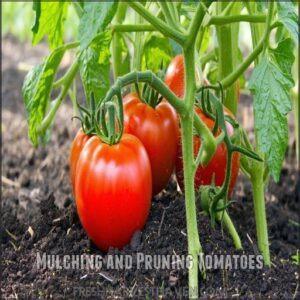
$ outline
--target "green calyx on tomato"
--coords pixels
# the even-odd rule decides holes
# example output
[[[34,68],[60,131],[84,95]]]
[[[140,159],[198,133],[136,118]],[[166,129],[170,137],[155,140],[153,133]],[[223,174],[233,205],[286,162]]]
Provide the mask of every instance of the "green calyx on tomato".
[[[163,99],[163,98],[157,91],[152,88],[147,84],[144,84],[143,86],[142,93],[140,93],[139,85],[136,82],[135,87],[136,93],[139,99],[144,103],[155,109],[155,108]]]
[[[173,171],[177,154],[177,147],[179,135],[179,129],[178,118],[176,112],[170,104],[164,100],[160,101],[154,108],[145,103],[135,94],[128,94],[124,99],[124,132],[132,134],[139,138],[144,145],[150,159],[152,174],[153,194],[156,195],[165,188]]]
[[[95,94],[91,93],[90,101],[87,101],[88,107],[84,107],[78,103],[77,104],[78,109],[79,113],[79,116],[74,116],[73,119],[78,119],[81,123],[81,129],[77,133],[72,143],[71,148],[69,161],[70,165],[70,174],[73,192],[74,194],[75,188],[75,178],[77,162],[80,154],[87,141],[94,135],[95,135],[94,122],[93,120],[96,118],[96,107],[94,95]]]
[[[111,144],[117,143],[120,139],[122,135],[123,127],[121,120],[123,121],[123,112],[121,109],[120,115],[122,116],[117,117],[118,123],[118,133],[116,133],[115,119],[116,115],[115,111],[115,107],[112,102],[103,104],[97,108],[95,100],[93,93],[92,92],[90,99],[88,108],[86,108],[77,103],[79,110],[80,115],[73,117],[80,120],[81,124],[81,128],[75,137],[71,146],[70,157],[70,174],[73,192],[75,192],[75,177],[77,165],[78,160],[81,152],[87,142],[91,137],[96,135],[104,142]],[[108,111],[108,124],[106,124],[106,111]]]
[[[87,108],[77,103],[78,110],[79,112],[79,116],[74,116],[73,119],[77,119],[81,122],[81,126],[82,132],[86,134],[87,135],[91,135],[95,134],[94,126],[93,121],[96,117],[96,107],[94,95],[95,94],[91,93],[90,101],[88,102],[88,106]]]

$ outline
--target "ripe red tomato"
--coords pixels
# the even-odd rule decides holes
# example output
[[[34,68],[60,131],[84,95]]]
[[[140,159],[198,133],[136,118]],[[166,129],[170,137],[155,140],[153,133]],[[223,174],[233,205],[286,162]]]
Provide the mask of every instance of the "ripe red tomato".
[[[165,78],[165,82],[166,84],[178,97],[183,98],[184,94],[184,74],[185,76],[184,69],[184,58],[182,54],[179,54],[172,60],[166,72]],[[204,85],[208,85],[209,81],[205,78],[203,80]]]
[[[165,82],[168,87],[179,97],[182,98],[184,95],[184,59],[182,54],[178,55],[173,59],[168,67],[165,77]]]
[[[217,148],[216,152],[211,160],[206,167],[199,166],[196,172],[194,185],[196,190],[203,185],[210,185],[214,175],[215,185],[221,187],[225,179],[226,172],[227,156],[227,151],[226,146],[223,142]],[[238,176],[240,159],[239,153],[235,152],[233,155],[232,160],[231,176],[229,186],[228,193],[229,197],[236,182]],[[181,142],[178,145],[178,155],[176,161],[176,175],[177,181],[182,191],[184,188],[183,165],[182,157],[182,153]],[[196,107],[195,110],[196,112],[206,125],[212,130],[214,126],[214,121],[203,113],[200,108]],[[196,156],[198,152],[201,145],[201,141],[199,137],[194,136],[194,155]],[[231,136],[234,132],[231,123],[226,122],[227,129]],[[232,114],[229,110],[224,107],[224,113],[232,116]]]
[[[135,136],[124,133],[119,143],[112,145],[104,144],[96,135],[89,139],[82,151],[77,163],[75,185],[75,194],[77,209],[82,225],[90,238],[102,251],[107,251],[109,247],[123,248],[130,240],[135,231],[142,229],[145,224],[149,211],[151,203],[152,188],[151,167],[147,153],[143,145]]]
[[[144,103],[134,94],[129,94],[124,99],[124,132],[132,134],[139,138],[145,147],[149,156],[152,172],[153,194],[155,195],[165,188],[174,169],[177,152],[177,147],[179,135],[179,129],[178,120],[176,112],[168,102],[164,101],[161,102],[154,108]]]
[[[70,160],[70,174],[73,191],[74,193],[75,181],[76,167],[79,156],[84,146],[91,136],[88,135],[84,133],[82,129],[80,129],[75,137],[71,146],[70,157],[69,162]]]

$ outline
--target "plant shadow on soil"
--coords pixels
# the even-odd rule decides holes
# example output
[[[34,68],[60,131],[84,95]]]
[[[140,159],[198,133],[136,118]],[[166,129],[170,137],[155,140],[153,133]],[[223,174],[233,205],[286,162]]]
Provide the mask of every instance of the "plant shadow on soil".
[[[36,269],[37,252],[42,253],[63,255],[84,254],[101,254],[107,260],[107,255],[101,252],[90,242],[80,224],[76,211],[69,178],[68,158],[71,141],[79,125],[71,125],[72,108],[66,104],[61,108],[54,126],[50,143],[45,147],[34,149],[28,140],[26,122],[20,94],[24,73],[17,70],[7,68],[3,76],[2,105],[2,173],[6,181],[2,181],[2,207],[1,242],[2,264],[1,293],[4,298],[32,298],[77,299],[85,296],[89,299],[96,298],[141,298],[187,298],[188,273],[186,269],[175,270],[156,270],[136,269],[136,252],[148,254],[187,254],[187,248],[184,197],[176,188],[176,182],[172,178],[166,190],[154,199],[148,221],[142,232],[137,232],[130,243],[122,250],[110,249],[108,254],[117,255],[124,254],[133,255],[133,268],[129,270],[105,270],[97,271]],[[299,228],[292,221],[298,221],[300,186],[296,166],[294,149],[292,147],[287,156],[279,184],[270,183],[266,196],[272,267],[268,269],[207,270],[207,279],[198,279],[202,299],[238,298],[243,299],[269,298],[276,299],[297,299],[298,295],[299,267],[292,263],[291,257],[299,248]],[[201,243],[206,254],[242,254],[257,255],[251,187],[244,177],[240,176],[233,197],[237,202],[232,205],[229,210],[239,233],[244,247],[243,251],[236,251],[225,229],[223,235],[219,224],[215,229],[211,228],[209,218],[199,211],[198,222]],[[241,106],[246,108],[250,101],[242,97]],[[86,288],[83,293],[80,287]]]

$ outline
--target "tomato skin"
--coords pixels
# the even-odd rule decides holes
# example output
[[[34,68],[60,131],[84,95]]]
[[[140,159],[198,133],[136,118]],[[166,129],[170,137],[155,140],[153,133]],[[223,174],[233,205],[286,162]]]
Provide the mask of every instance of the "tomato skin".
[[[179,55],[175,56],[168,67],[167,72],[166,70],[165,81],[166,84],[178,97],[183,98],[184,96],[184,81],[185,83],[184,76],[184,60],[183,55],[179,54]]]
[[[226,173],[227,155],[227,151],[225,143],[221,143],[217,148],[215,153],[211,160],[205,168],[199,165],[195,176],[194,187],[198,190],[200,186],[205,185],[210,185],[214,175],[215,185],[217,186],[221,186],[225,179]],[[239,153],[235,152],[232,158],[232,162],[231,175],[228,192],[228,196],[230,196],[236,182],[238,176],[240,160]],[[181,189],[184,190],[183,164],[182,157],[182,148],[181,141],[178,145],[178,155],[176,161],[176,175],[177,181]],[[196,108],[195,110],[198,115],[207,126],[212,130],[214,125],[214,121],[207,116],[202,112],[200,108]],[[201,141],[199,137],[195,136],[193,137],[194,145],[194,154],[196,158],[198,152],[201,145]],[[231,124],[226,122],[227,130],[229,131],[229,135],[233,135],[233,128]],[[230,111],[224,107],[224,114],[233,115]],[[215,134],[218,135],[219,133]]]
[[[118,144],[110,145],[104,143],[96,136],[92,137],[86,144],[82,151],[77,164],[75,186],[76,186],[75,193],[77,209],[81,223],[90,238],[101,250],[106,251],[111,247],[121,248],[127,244],[136,230],[142,229],[147,219],[151,204],[152,187],[151,168],[147,152],[142,144],[135,136],[124,134]]]
[[[158,104],[155,109],[144,103],[134,94],[128,94],[124,100],[124,132],[132,134],[140,139],[148,153],[151,165],[153,189],[153,195],[155,195],[165,188],[174,169],[177,152],[177,147],[179,135],[179,129],[178,120],[176,112],[168,102],[163,101]]]
[[[183,98],[184,96],[184,84],[185,80],[184,78],[185,74],[184,65],[184,58],[182,54],[178,54],[180,55],[175,56],[169,65],[167,71],[166,70],[165,81],[166,84],[178,97]],[[205,85],[209,85],[209,81],[205,78],[203,80],[203,84]]]
[[[71,146],[70,156],[69,160],[70,164],[70,174],[73,191],[74,193],[75,182],[75,178],[77,162],[81,152],[86,143],[90,138],[91,136],[88,135],[84,133],[82,129],[80,129],[75,137]]]

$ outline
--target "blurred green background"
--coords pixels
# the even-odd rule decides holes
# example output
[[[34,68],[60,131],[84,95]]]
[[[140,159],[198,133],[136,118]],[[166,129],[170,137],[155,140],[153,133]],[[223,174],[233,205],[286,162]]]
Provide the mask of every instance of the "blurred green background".
[[[5,36],[9,34],[13,36],[22,42],[27,41],[32,39],[32,33],[31,28],[34,22],[35,14],[32,8],[32,0],[27,2],[1,2],[2,10],[2,16],[1,20],[2,30],[2,36]],[[73,5],[69,5],[68,14],[66,21],[65,31],[65,35],[66,41],[70,41],[76,39],[77,35],[79,20],[77,16]]]

